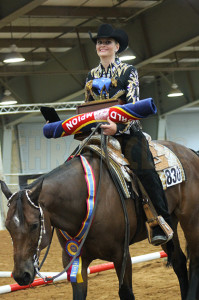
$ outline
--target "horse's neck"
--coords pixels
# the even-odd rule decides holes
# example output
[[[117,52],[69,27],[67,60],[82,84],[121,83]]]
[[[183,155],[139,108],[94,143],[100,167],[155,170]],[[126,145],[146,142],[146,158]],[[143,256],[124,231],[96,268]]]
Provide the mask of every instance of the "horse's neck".
[[[81,225],[86,213],[86,207],[87,187],[86,182],[84,176],[84,172],[79,159],[77,158],[70,162],[58,170],[49,177],[44,184],[44,189],[42,193],[45,198],[45,206],[47,209],[50,216],[51,224],[56,227],[66,231],[70,234],[75,234]]]

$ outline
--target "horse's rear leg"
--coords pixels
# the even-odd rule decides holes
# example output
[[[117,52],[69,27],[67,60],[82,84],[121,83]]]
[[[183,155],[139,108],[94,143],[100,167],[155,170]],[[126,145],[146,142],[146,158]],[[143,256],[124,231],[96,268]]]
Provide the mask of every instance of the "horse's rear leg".
[[[182,300],[185,300],[187,295],[189,283],[188,282],[188,275],[186,263],[187,260],[186,257],[182,251],[180,247],[180,245],[177,232],[177,227],[178,221],[176,217],[174,216],[172,216],[172,222],[174,234],[173,239],[174,247],[174,251],[172,254],[172,258],[171,260],[172,266],[178,278],[179,283],[180,287],[181,295]],[[162,248],[163,248],[165,252],[167,252],[166,245],[163,245]]]
[[[123,283],[119,289],[119,296],[121,300],[135,300],[135,299],[132,288],[132,269],[131,258],[129,253],[128,251],[126,266]],[[122,263],[122,260],[120,259],[121,260],[116,260],[115,259],[114,264],[118,278],[119,280]],[[123,257],[123,253],[121,253],[121,257]]]
[[[199,300],[199,257],[198,257],[194,259],[190,258],[189,271],[189,289],[188,294],[186,300]]]

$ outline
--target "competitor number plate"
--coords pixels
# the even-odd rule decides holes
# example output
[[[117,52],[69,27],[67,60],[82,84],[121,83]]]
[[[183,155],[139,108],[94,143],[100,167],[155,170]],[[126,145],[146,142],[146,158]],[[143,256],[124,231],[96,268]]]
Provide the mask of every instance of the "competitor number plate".
[[[170,168],[164,169],[164,173],[166,178],[166,183],[167,187],[169,187],[177,184],[182,182],[182,176],[181,169],[177,166],[175,166]]]

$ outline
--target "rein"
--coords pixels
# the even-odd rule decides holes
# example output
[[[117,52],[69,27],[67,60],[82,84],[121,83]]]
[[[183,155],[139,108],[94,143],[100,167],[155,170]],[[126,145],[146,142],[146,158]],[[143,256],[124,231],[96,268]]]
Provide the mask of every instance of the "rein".
[[[124,249],[122,265],[119,278],[119,285],[121,289],[121,285],[122,287],[125,272],[127,256],[128,252],[129,243],[130,235],[130,231],[129,224],[128,215],[126,207],[125,199],[121,190],[121,188],[115,175],[111,167],[108,153],[107,146],[107,136],[104,136],[104,140],[103,147],[105,155],[107,166],[110,173],[113,181],[116,187],[120,197],[123,210],[124,214],[125,222],[125,232]]]

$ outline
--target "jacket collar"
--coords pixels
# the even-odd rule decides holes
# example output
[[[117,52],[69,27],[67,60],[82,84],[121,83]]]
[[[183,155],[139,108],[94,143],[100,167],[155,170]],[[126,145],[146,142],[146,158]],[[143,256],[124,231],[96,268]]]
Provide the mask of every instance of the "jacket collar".
[[[115,71],[120,64],[121,62],[119,58],[117,57],[116,57],[114,62],[110,64],[109,65],[107,70],[107,74],[109,73],[111,74],[111,78],[112,76],[115,72]],[[99,72],[102,77],[103,72],[104,74],[105,72],[105,68],[103,66],[101,62],[100,63],[98,67]]]

